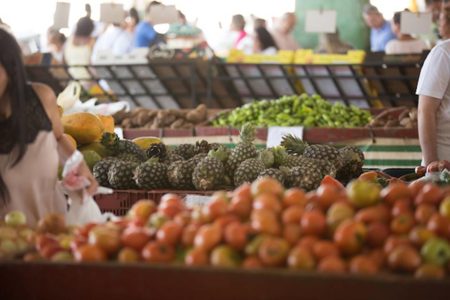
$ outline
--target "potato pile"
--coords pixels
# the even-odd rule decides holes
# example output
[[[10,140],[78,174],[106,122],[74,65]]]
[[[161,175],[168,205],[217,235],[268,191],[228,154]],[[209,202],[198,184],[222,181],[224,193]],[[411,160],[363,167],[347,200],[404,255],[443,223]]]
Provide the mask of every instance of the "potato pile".
[[[396,127],[409,128],[417,128],[417,108],[396,107],[398,108],[394,108],[388,109],[384,111],[375,117],[373,119],[368,126],[370,127],[385,128],[392,128]]]
[[[120,111],[114,115],[115,122],[125,129],[134,128],[159,129],[161,128],[182,129],[191,129],[198,125],[207,121],[207,109],[204,104],[200,104],[197,108],[190,110],[169,109],[159,110],[143,108],[138,108],[134,109],[129,112]]]

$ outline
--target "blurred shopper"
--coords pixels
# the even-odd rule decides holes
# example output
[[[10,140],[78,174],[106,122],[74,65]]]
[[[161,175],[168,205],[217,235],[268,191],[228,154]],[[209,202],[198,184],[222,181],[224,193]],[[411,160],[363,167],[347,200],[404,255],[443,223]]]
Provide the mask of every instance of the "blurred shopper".
[[[439,21],[439,25],[438,27],[440,36],[442,41],[449,39],[450,39],[450,7],[444,7],[441,12],[440,14]]]
[[[261,18],[253,18],[253,27],[255,31],[258,28],[262,27],[267,29],[267,23],[265,19]]]
[[[50,213],[66,213],[67,202],[58,183],[58,166],[60,162],[64,163],[76,150],[72,144],[64,134],[56,101],[56,96],[47,85],[30,83],[27,81],[20,48],[14,37],[5,30],[0,27],[0,84],[0,220],[9,212],[17,209],[25,213],[29,226],[35,226],[38,221]],[[79,174],[87,178],[90,184],[88,190],[92,195],[96,190],[98,185],[84,161],[79,170]]]
[[[319,44],[316,50],[317,53],[338,54],[345,54],[350,50],[354,49],[355,48],[351,45],[342,41],[341,41],[338,30],[336,33],[324,33],[320,35],[319,36]]]
[[[267,55],[274,55],[278,52],[278,47],[274,39],[268,30],[264,27],[259,27],[255,29],[253,49],[253,53],[259,53]]]
[[[232,48],[241,49],[245,48],[251,41],[251,39],[248,34],[245,30],[246,24],[245,18],[242,15],[238,14],[232,17],[232,21],[230,27],[231,32],[234,33],[235,36],[233,40],[233,44]]]
[[[370,51],[375,52],[385,51],[385,48],[388,42],[396,38],[396,37],[392,30],[391,25],[388,21],[385,20],[383,16],[375,6],[368,4],[366,4],[363,9],[363,17],[367,25],[370,29]]]
[[[406,34],[401,32],[401,16],[403,12],[396,12],[394,15],[392,25],[392,30],[396,36],[396,39],[389,41],[385,49],[386,54],[405,54],[422,53],[423,51],[429,49],[427,45],[423,40],[414,38],[410,34]]]
[[[419,95],[418,116],[418,121],[419,137],[423,158],[422,164],[427,165],[433,161],[442,160],[450,160],[450,40],[446,40],[434,47],[427,57],[421,71],[416,93]]]
[[[82,18],[77,22],[75,31],[73,35],[68,39],[64,48],[64,59],[68,65],[85,65],[89,64],[95,40],[91,35],[94,29],[94,22],[87,16]]]
[[[296,50],[300,48],[300,46],[293,36],[293,32],[296,25],[297,19],[295,13],[285,13],[282,17],[275,21],[274,27],[271,32],[274,39],[280,50]]]
[[[139,48],[146,48],[152,46],[158,42],[158,35],[153,26],[151,18],[151,11],[152,7],[163,4],[157,1],[151,1],[147,6],[145,10],[145,16],[144,20],[140,21],[136,28],[134,40],[134,47]]]
[[[426,8],[426,12],[428,12],[432,14],[432,25],[429,33],[420,35],[420,38],[426,42],[429,49],[430,48],[431,48],[436,45],[436,44],[441,37],[439,33],[439,19],[441,8],[442,7],[444,2],[441,0],[425,0]]]
[[[58,30],[51,27],[51,28],[48,29],[47,34],[47,45],[50,52],[52,56],[52,61],[53,59],[55,64],[60,64],[64,63],[64,46],[66,42],[67,39],[65,35]]]

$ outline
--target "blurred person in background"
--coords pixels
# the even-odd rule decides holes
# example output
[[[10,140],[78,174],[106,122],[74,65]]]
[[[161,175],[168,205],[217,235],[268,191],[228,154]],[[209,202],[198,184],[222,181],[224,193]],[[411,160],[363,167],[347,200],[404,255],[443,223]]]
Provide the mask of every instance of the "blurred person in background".
[[[256,29],[261,27],[266,28],[267,28],[267,23],[265,19],[261,18],[253,18],[253,27],[255,31]]]
[[[370,29],[370,51],[375,52],[385,51],[385,48],[388,42],[396,38],[396,37],[392,30],[390,22],[386,21],[383,16],[376,7],[370,4],[366,4],[363,9],[363,17],[365,22]]]
[[[317,53],[338,54],[345,54],[350,50],[354,49],[355,48],[351,45],[342,41],[340,38],[339,32],[336,29],[336,33],[323,33],[319,35],[319,42],[318,46],[316,50]]]
[[[135,32],[134,43],[134,47],[139,48],[147,48],[153,45],[158,43],[158,35],[153,26],[151,16],[151,10],[153,6],[161,5],[163,4],[157,1],[151,1],[147,6],[145,10],[145,19],[139,22],[136,28]]]
[[[293,32],[296,25],[297,19],[295,14],[290,12],[291,13],[286,13],[280,18],[274,21],[274,27],[271,31],[272,36],[274,39],[280,50],[290,50],[294,51],[300,48],[300,46],[293,36]]]
[[[13,36],[5,30],[0,27],[0,84],[0,219],[4,219],[6,214],[14,210],[19,210],[26,215],[28,225],[35,226],[38,221],[50,213],[60,213],[65,214],[67,210],[67,203],[62,190],[58,183],[58,165],[65,162],[76,150],[74,146],[64,134],[54,92],[46,85],[28,82],[22,59],[21,49]],[[85,162],[82,163],[78,173],[90,181],[88,191],[92,196],[96,190],[98,185]]]
[[[64,47],[66,40],[66,36],[58,30],[51,27],[50,27],[47,32],[47,45],[50,52],[52,56],[52,58],[56,64],[60,64],[64,63]]]
[[[243,49],[247,47],[251,41],[251,39],[248,34],[245,30],[246,24],[245,18],[240,14],[237,14],[232,17],[231,25],[230,26],[230,31],[235,34],[234,35],[233,45],[232,48],[239,49]]]
[[[407,54],[422,53],[423,51],[429,49],[427,45],[423,40],[415,38],[409,34],[401,33],[401,16],[403,12],[401,11],[395,13],[393,19],[392,26],[392,30],[396,36],[396,39],[389,41],[386,46],[385,49],[386,54]]]
[[[441,37],[440,38],[439,29],[439,20],[440,12],[444,2],[441,0],[425,0],[425,11],[431,13],[432,15],[432,24],[430,32],[427,34],[423,34],[419,36],[419,37],[427,43],[428,48],[431,48],[436,45],[436,44]]]
[[[73,35],[69,37],[64,48],[64,58],[65,62],[69,65],[85,65],[89,64],[92,54],[93,47],[95,43],[95,39],[91,36],[94,29],[94,23],[90,18],[86,16],[78,20],[75,31]]]
[[[450,39],[450,7],[443,7],[443,8],[440,13],[439,19],[439,23],[438,27],[439,33],[440,36],[442,41],[449,39]]]
[[[254,36],[253,53],[259,53],[267,55],[273,55],[277,54],[278,48],[278,47],[274,39],[268,30],[264,27],[258,27],[255,29]]]

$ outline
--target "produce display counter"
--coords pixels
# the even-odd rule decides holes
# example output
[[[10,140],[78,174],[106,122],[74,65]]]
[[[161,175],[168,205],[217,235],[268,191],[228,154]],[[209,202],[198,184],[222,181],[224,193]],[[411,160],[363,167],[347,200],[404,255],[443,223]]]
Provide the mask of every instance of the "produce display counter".
[[[244,299],[292,299],[315,300],[327,299],[346,300],[381,300],[447,299],[450,292],[450,280],[419,280],[404,276],[382,275],[371,277],[344,275],[324,275],[316,273],[305,273],[286,270],[233,270],[206,268],[193,268],[176,266],[148,265],[88,264],[11,263],[3,262],[0,266],[0,300],[17,299],[63,299],[67,300],[92,299],[159,299],[213,299],[217,300]]]

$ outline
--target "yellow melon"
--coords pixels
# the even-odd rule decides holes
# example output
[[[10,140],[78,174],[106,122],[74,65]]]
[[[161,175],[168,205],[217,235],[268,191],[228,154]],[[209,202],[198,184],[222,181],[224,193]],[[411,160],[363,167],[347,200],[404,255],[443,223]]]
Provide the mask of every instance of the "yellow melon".
[[[155,137],[139,137],[132,140],[132,141],[137,145],[143,150],[144,150],[148,149],[151,145],[161,143],[161,141],[159,138]]]
[[[112,116],[102,115],[96,115],[99,117],[103,124],[105,129],[105,132],[114,133],[115,123],[114,124],[114,119]]]
[[[72,136],[76,140],[79,145],[92,143],[100,140],[104,131],[104,126],[100,118],[95,115],[91,113],[82,112],[68,115],[64,115],[61,120],[64,127],[64,132]]]
[[[64,136],[67,138],[74,148],[77,148],[77,143],[75,139],[70,135],[66,133],[64,133]]]

